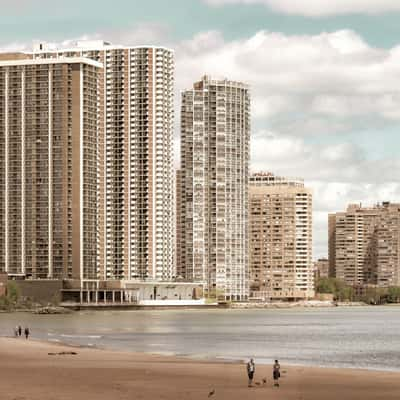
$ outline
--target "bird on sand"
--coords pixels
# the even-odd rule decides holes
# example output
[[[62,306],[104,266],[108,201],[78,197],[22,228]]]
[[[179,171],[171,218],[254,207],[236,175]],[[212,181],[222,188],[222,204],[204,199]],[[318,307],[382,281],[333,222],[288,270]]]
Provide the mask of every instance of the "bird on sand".
[[[267,381],[266,378],[263,378],[262,381],[263,384],[265,385]]]
[[[215,393],[215,389],[214,389],[210,391],[208,395],[208,397],[210,397],[214,395]]]

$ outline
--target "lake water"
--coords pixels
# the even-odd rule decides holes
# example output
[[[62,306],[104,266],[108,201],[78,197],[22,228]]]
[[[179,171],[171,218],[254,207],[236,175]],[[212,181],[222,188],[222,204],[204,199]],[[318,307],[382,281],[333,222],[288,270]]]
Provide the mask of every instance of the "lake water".
[[[33,338],[64,342],[68,344],[138,352],[169,354],[199,358],[218,358],[236,360],[252,357],[259,363],[270,363],[277,357],[281,363],[333,367],[344,367],[386,370],[400,370],[400,307],[372,307],[248,310],[173,310],[151,311],[116,311],[78,312],[66,315],[36,315],[24,313],[0,314],[0,336],[10,336],[15,325],[30,326]]]

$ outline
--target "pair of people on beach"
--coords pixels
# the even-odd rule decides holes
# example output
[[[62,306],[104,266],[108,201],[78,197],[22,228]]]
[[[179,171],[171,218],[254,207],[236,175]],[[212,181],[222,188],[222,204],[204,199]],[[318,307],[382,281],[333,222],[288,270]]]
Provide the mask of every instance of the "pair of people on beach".
[[[22,336],[22,328],[19,324],[19,326],[16,326],[14,330],[15,337]],[[29,328],[27,326],[24,330],[24,332],[26,339],[28,339],[30,332]]]
[[[255,372],[255,366],[254,359],[250,359],[250,360],[247,364],[248,383],[248,387],[252,387],[252,384]],[[280,370],[280,365],[277,359],[275,362],[273,366],[273,375],[274,385],[275,387],[279,387]],[[267,383],[265,378],[264,378],[263,380],[263,384]]]

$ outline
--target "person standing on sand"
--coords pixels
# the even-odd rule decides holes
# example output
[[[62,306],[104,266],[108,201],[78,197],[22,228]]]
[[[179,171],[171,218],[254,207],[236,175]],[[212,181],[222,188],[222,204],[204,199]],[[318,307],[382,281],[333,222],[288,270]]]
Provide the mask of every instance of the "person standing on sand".
[[[28,327],[26,327],[24,331],[26,338],[27,339],[28,339],[30,332]]]
[[[280,369],[280,365],[278,361],[279,360],[275,360],[275,362],[273,366],[273,373],[274,385],[275,387],[279,387]]]
[[[253,358],[251,358],[249,362],[247,364],[248,383],[248,387],[252,387],[252,383],[255,371],[255,364]]]
[[[19,324],[18,329],[18,335],[21,336],[22,334],[22,328]]]

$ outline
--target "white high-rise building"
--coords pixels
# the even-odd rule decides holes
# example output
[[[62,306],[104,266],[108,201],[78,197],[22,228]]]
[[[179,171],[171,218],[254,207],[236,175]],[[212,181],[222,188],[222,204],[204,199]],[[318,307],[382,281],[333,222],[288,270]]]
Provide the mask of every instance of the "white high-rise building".
[[[178,275],[189,281],[204,282],[208,295],[231,300],[242,300],[248,298],[248,179],[250,123],[250,99],[248,85],[228,80],[214,80],[206,76],[199,82],[195,83],[193,89],[184,91],[182,95],[181,130],[181,162],[180,183],[181,225],[178,229],[180,233],[180,250]]]
[[[174,255],[174,182],[173,159],[173,111],[174,55],[172,50],[162,47],[134,47],[116,46],[100,41],[81,41],[73,49],[47,49],[45,44],[39,44],[32,54],[33,58],[60,58],[80,56],[98,61],[104,65],[100,78],[100,91],[98,102],[100,116],[98,149],[99,157],[99,215],[98,224],[100,232],[98,268],[98,278],[108,280],[119,279],[136,280],[170,280],[175,276]]]

